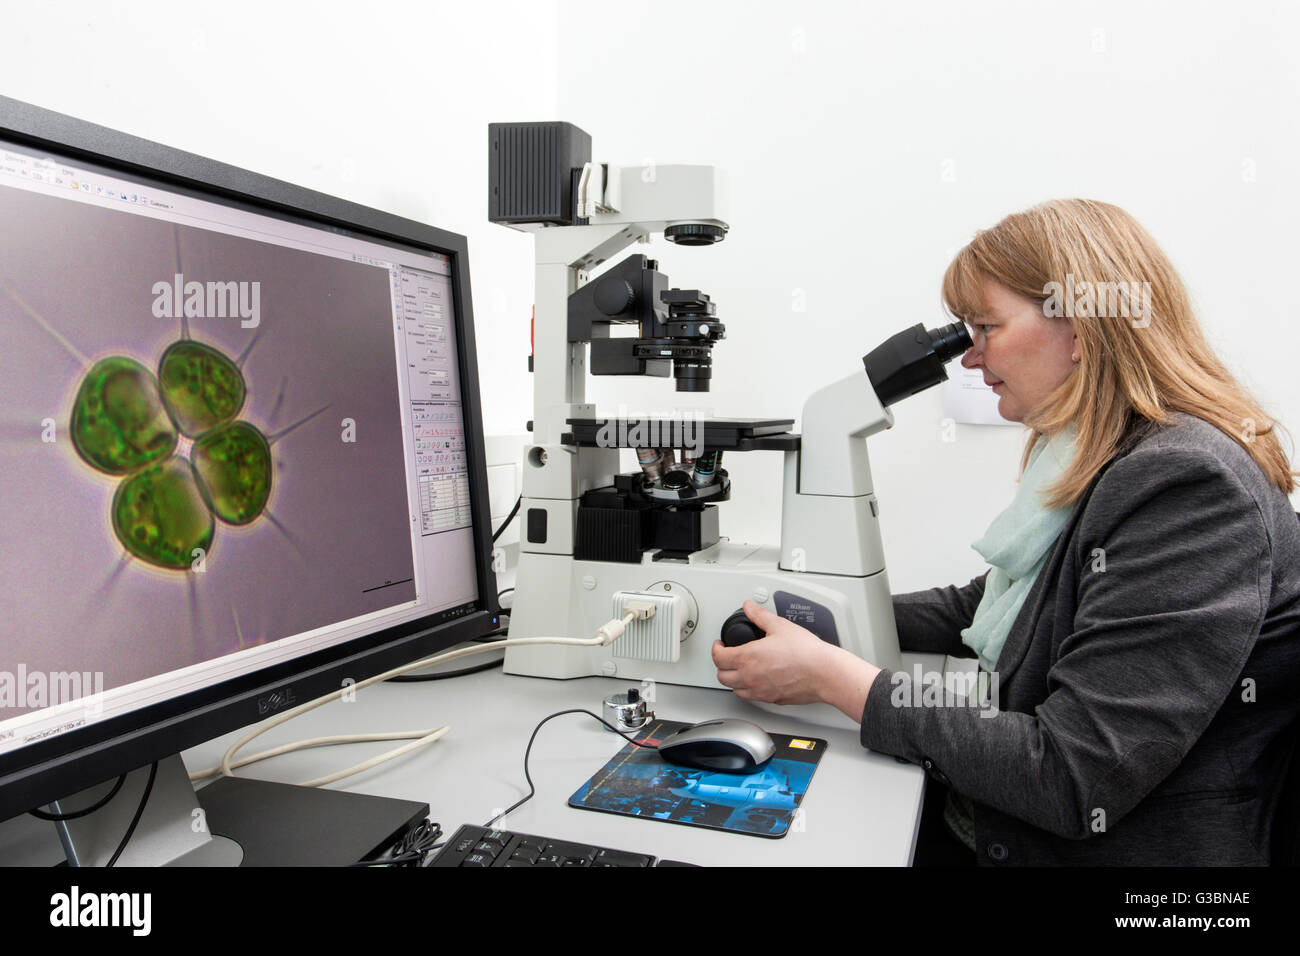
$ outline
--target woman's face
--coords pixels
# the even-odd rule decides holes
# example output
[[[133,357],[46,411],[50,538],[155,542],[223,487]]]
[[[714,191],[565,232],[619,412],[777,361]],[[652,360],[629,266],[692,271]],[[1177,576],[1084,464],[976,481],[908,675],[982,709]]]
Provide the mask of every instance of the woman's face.
[[[1078,346],[1071,326],[1066,319],[1045,317],[1039,304],[987,278],[983,286],[986,313],[968,320],[973,344],[960,361],[965,368],[982,370],[984,379],[999,397],[998,412],[1006,420],[1021,422],[1028,412],[1061,385],[1074,369]]]

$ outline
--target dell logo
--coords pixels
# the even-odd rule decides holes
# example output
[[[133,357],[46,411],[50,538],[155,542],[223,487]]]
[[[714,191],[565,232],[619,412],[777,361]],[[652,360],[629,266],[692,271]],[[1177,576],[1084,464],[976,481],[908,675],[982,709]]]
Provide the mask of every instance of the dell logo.
[[[275,712],[286,706],[292,706],[297,702],[291,687],[287,687],[275,691],[257,700],[257,707],[259,715],[264,715]]]

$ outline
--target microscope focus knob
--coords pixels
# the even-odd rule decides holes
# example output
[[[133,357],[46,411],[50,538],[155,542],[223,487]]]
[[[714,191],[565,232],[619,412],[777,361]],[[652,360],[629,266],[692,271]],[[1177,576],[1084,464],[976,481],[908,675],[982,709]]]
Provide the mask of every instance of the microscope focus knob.
[[[616,276],[606,276],[598,280],[594,293],[594,303],[603,314],[613,317],[623,314],[635,301],[635,291],[630,283]]]
[[[764,637],[765,633],[750,621],[742,609],[735,612],[728,617],[721,628],[720,638],[723,644],[728,647],[735,647]]]

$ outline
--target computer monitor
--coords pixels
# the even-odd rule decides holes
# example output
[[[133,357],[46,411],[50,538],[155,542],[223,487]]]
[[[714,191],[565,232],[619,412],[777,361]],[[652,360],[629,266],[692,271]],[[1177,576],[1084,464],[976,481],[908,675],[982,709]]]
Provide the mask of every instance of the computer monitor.
[[[498,621],[466,238],[0,97],[0,664],[0,819],[34,808],[405,662],[495,630]]]

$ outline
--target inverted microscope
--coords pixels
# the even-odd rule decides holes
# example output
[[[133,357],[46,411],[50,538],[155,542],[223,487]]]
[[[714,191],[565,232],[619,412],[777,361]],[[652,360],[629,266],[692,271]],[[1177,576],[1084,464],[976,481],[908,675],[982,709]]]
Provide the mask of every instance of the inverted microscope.
[[[944,365],[972,344],[962,322],[931,330],[919,324],[887,339],[863,358],[863,367],[812,394],[802,407],[802,434],[792,433],[793,419],[601,418],[586,400],[586,375],[672,376],[678,392],[708,392],[714,351],[727,332],[711,297],[700,290],[674,288],[653,259],[631,253],[592,279],[592,270],[655,233],[680,246],[708,246],[726,238],[725,175],[705,165],[622,166],[591,162],[591,136],[569,123],[503,123],[489,125],[489,219],[534,235],[536,260],[531,441],[524,451],[520,551],[510,624],[510,637],[589,634],[632,601],[651,601],[655,615],[630,623],[622,639],[603,647],[508,647],[505,672],[555,679],[598,675],[720,689],[710,651],[716,638],[730,646],[762,637],[739,608],[749,598],[882,668],[899,668],[899,649],[865,438],[894,424],[889,405],[946,379]],[[733,493],[723,456],[774,451],[784,455],[780,546],[741,544],[719,534],[719,508]],[[635,449],[639,469],[620,474],[620,449]]]

